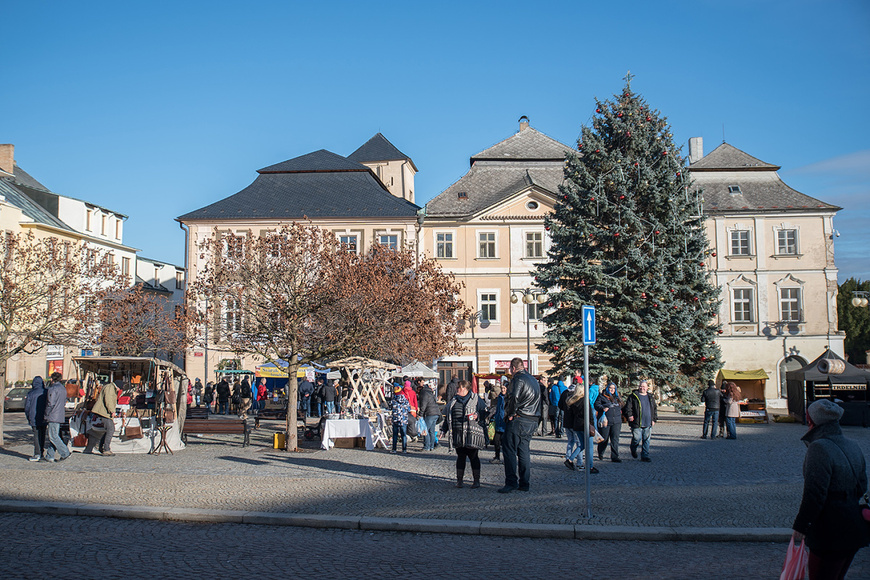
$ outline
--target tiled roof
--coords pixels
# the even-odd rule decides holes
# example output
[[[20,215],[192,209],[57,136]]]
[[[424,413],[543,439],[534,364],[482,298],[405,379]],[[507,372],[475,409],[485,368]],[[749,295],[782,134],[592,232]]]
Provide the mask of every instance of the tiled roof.
[[[75,231],[62,221],[50,213],[34,201],[17,187],[6,180],[0,179],[0,194],[5,198],[7,202],[19,208],[24,215],[36,222],[71,232]]]
[[[51,191],[51,190],[39,182],[16,164],[14,167],[15,182],[31,188],[46,191]]]
[[[691,165],[692,171],[725,171],[734,170],[757,171],[777,171],[780,167],[762,161],[734,147],[727,143],[723,143],[701,159]]]
[[[408,160],[417,172],[417,169],[410,157],[406,155],[399,150],[379,132],[364,144],[351,154],[347,156],[347,159],[360,163],[385,161]]]
[[[709,214],[743,212],[783,212],[816,210],[837,211],[842,208],[821,201],[793,189],[783,182],[777,172],[779,167],[759,160],[726,143],[721,145],[705,157],[689,166],[695,186],[701,189],[705,212]]]
[[[564,165],[563,161],[555,162],[529,161],[521,162],[497,162],[477,161],[462,178],[426,204],[426,212],[428,216],[459,216],[472,215],[484,210],[517,193],[534,186],[557,195],[563,177]]]
[[[414,204],[391,195],[366,167],[324,149],[259,170],[260,174],[251,185],[231,196],[179,217],[180,221],[223,219],[270,219],[389,217],[414,217],[419,207]]]
[[[501,160],[508,161],[531,160],[539,160],[561,161],[565,159],[566,152],[572,148],[530,127],[528,127],[470,158],[473,165],[476,161],[490,160],[494,161]]]

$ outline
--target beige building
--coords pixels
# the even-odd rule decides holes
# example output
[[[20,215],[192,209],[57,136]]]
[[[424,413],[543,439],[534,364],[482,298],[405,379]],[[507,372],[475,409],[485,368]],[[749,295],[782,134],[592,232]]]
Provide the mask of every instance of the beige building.
[[[415,166],[409,157],[403,154],[379,133],[348,157],[321,150],[260,169],[253,183],[238,193],[177,218],[187,231],[185,254],[189,282],[194,283],[200,268],[198,248],[202,241],[215,235],[228,236],[263,235],[295,221],[307,221],[332,232],[350,252],[365,252],[376,243],[393,247],[416,246],[419,238],[418,207],[413,203]],[[223,303],[214,321],[203,334],[202,345],[187,352],[186,369],[190,376],[212,381],[222,361],[235,359],[236,355],[226,349],[225,336],[238,329],[239,316],[234,304]],[[250,358],[242,360],[242,367],[249,371],[263,362]]]
[[[711,273],[722,290],[722,304],[719,316],[723,331],[719,340],[725,368],[731,370],[764,369],[769,376],[764,394],[769,407],[786,407],[785,372],[799,368],[818,357],[827,347],[843,357],[845,336],[838,328],[836,300],[838,289],[834,250],[833,216],[840,208],[823,202],[792,189],[782,181],[777,172],[780,167],[761,161],[724,142],[704,157],[701,138],[690,140],[689,156],[694,184],[701,189],[707,221],[707,234],[713,249],[709,258]]]

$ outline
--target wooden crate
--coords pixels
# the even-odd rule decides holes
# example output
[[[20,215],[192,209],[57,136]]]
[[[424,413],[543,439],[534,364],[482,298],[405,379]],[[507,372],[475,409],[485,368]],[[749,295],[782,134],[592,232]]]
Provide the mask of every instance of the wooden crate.
[[[334,447],[339,448],[343,448],[347,449],[354,448],[365,448],[365,438],[361,437],[348,437],[344,438],[334,438]]]

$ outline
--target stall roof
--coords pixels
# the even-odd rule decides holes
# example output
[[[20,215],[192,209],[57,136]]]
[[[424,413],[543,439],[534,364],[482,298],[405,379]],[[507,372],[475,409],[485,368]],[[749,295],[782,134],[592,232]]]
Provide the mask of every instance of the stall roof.
[[[721,369],[718,374],[725,380],[767,380],[769,377],[766,372],[762,369],[743,371]]]
[[[435,378],[439,378],[440,375],[419,361],[416,361],[401,368],[401,370],[394,373],[394,376],[420,377],[430,379]]]
[[[835,353],[828,349],[820,356],[812,362],[800,369],[789,371],[786,375],[787,379],[803,381],[824,382],[829,382],[833,384],[841,383],[870,382],[870,372],[858,368],[847,362]],[[844,361],[845,369],[843,373],[837,374],[822,373],[818,369],[818,364],[824,359]]]
[[[176,365],[168,361],[160,359],[148,357],[118,356],[72,356],[73,362],[82,366],[87,366],[89,362],[96,365],[101,364],[108,364],[115,362],[121,364],[125,363],[130,365],[135,364],[149,364],[154,366],[170,368],[176,374],[186,376],[186,372]]]

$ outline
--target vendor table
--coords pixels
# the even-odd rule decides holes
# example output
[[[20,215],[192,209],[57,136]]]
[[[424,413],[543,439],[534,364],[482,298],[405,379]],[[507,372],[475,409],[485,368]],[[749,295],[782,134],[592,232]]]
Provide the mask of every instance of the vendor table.
[[[324,423],[321,448],[328,450],[334,446],[334,439],[346,437],[365,437],[367,450],[374,450],[371,426],[367,418],[361,419],[327,419]]]

